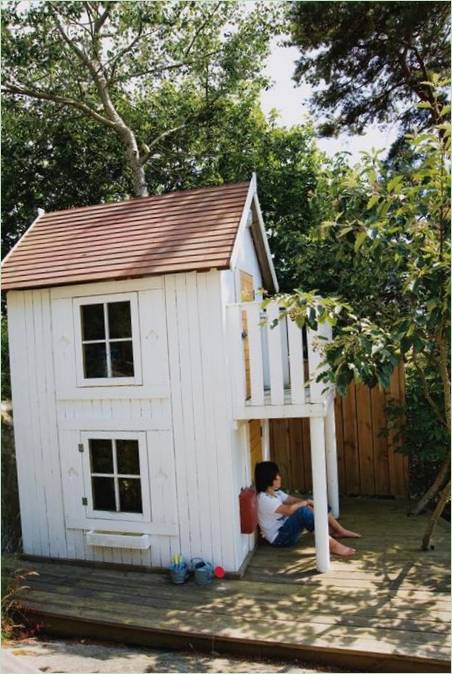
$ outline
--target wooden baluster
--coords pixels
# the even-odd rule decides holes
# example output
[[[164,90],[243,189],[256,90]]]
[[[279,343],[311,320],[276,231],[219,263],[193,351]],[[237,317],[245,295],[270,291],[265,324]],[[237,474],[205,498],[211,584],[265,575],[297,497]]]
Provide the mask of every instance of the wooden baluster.
[[[305,404],[304,377],[303,342],[302,331],[293,320],[288,317],[287,320],[289,347],[289,360],[290,376],[291,398],[292,404]]]
[[[260,314],[260,303],[254,302],[244,305],[247,313],[248,338],[251,388],[251,405],[264,405],[263,361],[261,337]]]
[[[279,307],[276,302],[272,302],[268,305],[267,312],[267,327],[269,354],[270,384],[271,390],[271,405],[284,405],[284,390],[283,379],[282,356],[281,333],[281,328],[279,320]],[[275,321],[275,326],[271,327]]]

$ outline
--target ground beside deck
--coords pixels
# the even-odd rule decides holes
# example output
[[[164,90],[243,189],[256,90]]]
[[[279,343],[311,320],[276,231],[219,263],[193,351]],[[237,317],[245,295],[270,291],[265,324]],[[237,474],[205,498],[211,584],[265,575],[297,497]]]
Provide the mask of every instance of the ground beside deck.
[[[196,587],[192,581],[183,586],[171,585],[166,575],[45,562],[23,562],[20,566],[36,570],[39,575],[27,577],[28,590],[22,592],[21,603],[50,632],[65,635],[79,635],[145,645],[203,650],[270,657],[296,657],[304,661],[354,668],[361,671],[450,672],[450,597],[449,590],[450,528],[444,523],[438,528],[434,541],[435,549],[424,554],[418,549],[425,518],[407,518],[405,504],[394,501],[367,501],[363,499],[349,499],[343,502],[343,523],[363,533],[356,557],[347,560],[334,558],[330,573],[318,574],[315,570],[313,539],[310,535],[304,536],[299,546],[290,550],[277,550],[265,545],[259,546],[242,580],[216,581],[207,587]]]

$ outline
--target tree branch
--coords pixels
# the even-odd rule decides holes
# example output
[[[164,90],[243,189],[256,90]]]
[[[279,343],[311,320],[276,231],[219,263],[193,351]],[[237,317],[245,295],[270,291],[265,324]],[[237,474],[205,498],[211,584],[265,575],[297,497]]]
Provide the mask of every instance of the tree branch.
[[[173,64],[167,65],[161,65],[152,67],[152,68],[137,72],[128,74],[127,78],[128,82],[130,79],[160,72],[177,69],[186,66],[192,65],[196,61],[192,60],[188,60]],[[220,49],[202,55],[200,58],[208,58],[215,55],[220,53],[222,49]],[[117,82],[121,80],[119,78],[109,80],[109,82]]]
[[[435,414],[435,415],[442,425],[448,428],[448,425],[444,418],[444,416],[441,411],[437,404],[433,399],[428,388],[428,383],[425,376],[425,373],[419,365],[417,359],[417,355],[416,350],[417,349],[413,348],[413,363],[420,377],[425,397],[430,406]]]
[[[95,80],[97,81],[98,73],[92,62],[88,57],[83,50],[79,48],[77,44],[67,35],[62,26],[60,21],[59,16],[55,9],[53,8],[51,3],[49,3],[49,9],[53,17],[57,29],[64,41],[69,47],[78,57],[81,62],[86,65]]]
[[[109,5],[107,5],[102,15],[98,13],[98,17],[96,21],[95,20],[94,28],[95,34],[99,34],[100,30],[110,14],[110,9],[111,9]]]
[[[212,12],[207,16],[202,24],[198,28],[195,32],[193,37],[188,47],[185,52],[185,56],[186,58],[189,54],[199,35],[218,10],[222,3],[220,0],[215,6]]]
[[[145,152],[140,159],[140,165],[143,166],[148,160],[152,152],[152,149],[161,141],[166,137],[171,134],[185,127],[187,123],[184,123],[177,126],[167,130],[163,132],[153,140],[147,148]]]
[[[2,87],[5,92],[21,95],[62,104],[78,109],[95,120],[111,128],[116,128],[116,123],[100,114],[88,105],[80,101],[51,92],[47,92],[30,87],[25,86],[20,84],[6,83]]]

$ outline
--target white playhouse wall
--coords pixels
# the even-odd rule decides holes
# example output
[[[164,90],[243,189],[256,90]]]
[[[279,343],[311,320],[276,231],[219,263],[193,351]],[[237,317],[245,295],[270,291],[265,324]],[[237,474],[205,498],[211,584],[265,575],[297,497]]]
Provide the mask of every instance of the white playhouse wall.
[[[89,284],[42,290],[10,291],[8,299],[12,384],[20,501],[24,552],[32,555],[167,567],[173,553],[204,557],[233,571],[238,569],[247,551],[240,533],[238,502],[239,488],[250,481],[245,473],[244,438],[239,442],[232,421],[231,385],[226,357],[221,271],[204,273],[184,273],[137,280]],[[74,321],[74,298],[87,297],[114,297],[119,293],[136,293],[138,299],[140,343],[143,380],[140,386],[79,387],[76,383],[76,357]],[[81,498],[89,495],[83,482],[82,455],[77,448],[83,435],[92,431],[117,432],[126,431],[144,434],[146,440],[151,518],[146,523],[88,519]],[[150,549],[142,550],[87,545],[86,530],[146,533],[150,536]]]
[[[227,304],[241,302],[240,271],[252,274],[256,298],[260,297],[258,290],[263,287],[262,277],[251,233],[250,227],[246,226],[239,232],[237,244],[237,257],[233,270],[222,271],[222,291],[224,312]],[[233,424],[232,407],[231,410],[230,439],[232,452],[234,489],[234,493],[238,495],[242,487],[250,486],[254,478],[251,472],[249,429],[249,423]],[[253,549],[255,542],[254,534],[241,534],[239,528],[236,534],[236,543],[239,554],[239,564],[244,561],[249,551]],[[269,422],[264,422],[267,426]]]

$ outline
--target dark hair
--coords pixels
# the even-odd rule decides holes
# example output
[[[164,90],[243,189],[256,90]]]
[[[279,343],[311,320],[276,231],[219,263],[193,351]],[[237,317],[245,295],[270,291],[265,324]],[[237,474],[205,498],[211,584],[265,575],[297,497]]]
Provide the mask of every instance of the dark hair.
[[[255,481],[256,489],[257,493],[265,491],[267,487],[272,486],[273,482],[276,478],[279,473],[279,469],[276,463],[269,461],[262,461],[264,462],[257,463],[255,467]]]

